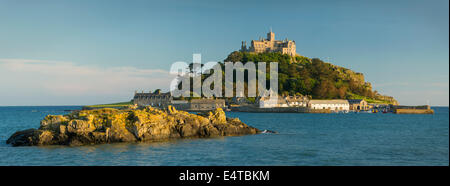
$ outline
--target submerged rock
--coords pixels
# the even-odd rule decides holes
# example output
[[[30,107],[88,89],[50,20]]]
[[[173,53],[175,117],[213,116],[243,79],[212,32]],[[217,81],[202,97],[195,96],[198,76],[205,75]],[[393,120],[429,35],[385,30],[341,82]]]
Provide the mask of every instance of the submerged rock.
[[[30,129],[16,132],[5,142],[14,146],[55,145],[79,145],[124,142],[158,141],[176,138],[202,138],[220,136],[229,136],[253,134],[261,133],[258,129],[248,126],[236,118],[226,118],[225,112],[220,108],[213,111],[196,115],[186,112],[177,110],[170,105],[167,110],[160,110],[155,108],[149,107],[138,109],[127,109],[123,110],[107,108],[91,110],[86,110],[76,111],[66,115],[48,115],[41,121],[39,129]]]
[[[278,132],[270,130],[264,130],[260,133],[264,133],[268,134],[272,133],[273,134],[277,134]]]

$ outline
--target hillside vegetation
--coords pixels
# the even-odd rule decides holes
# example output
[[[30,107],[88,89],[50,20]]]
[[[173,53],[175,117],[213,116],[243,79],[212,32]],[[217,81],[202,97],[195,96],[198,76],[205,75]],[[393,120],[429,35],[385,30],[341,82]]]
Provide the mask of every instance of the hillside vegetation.
[[[370,82],[365,82],[363,73],[355,72],[349,69],[327,63],[315,58],[311,59],[303,56],[292,57],[288,55],[279,53],[262,53],[256,54],[254,53],[234,51],[223,61],[228,62],[279,62],[279,70],[278,74],[279,84],[279,93],[282,95],[294,95],[296,94],[309,95],[314,99],[366,99],[369,103],[390,104],[399,104],[393,97],[381,95],[377,91],[373,91]]]

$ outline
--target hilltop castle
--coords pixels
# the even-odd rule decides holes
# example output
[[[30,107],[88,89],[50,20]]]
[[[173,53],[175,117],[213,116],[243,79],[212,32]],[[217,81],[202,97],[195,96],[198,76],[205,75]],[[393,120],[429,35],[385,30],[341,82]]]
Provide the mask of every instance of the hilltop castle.
[[[253,40],[251,41],[251,45],[248,49],[246,41],[242,41],[241,51],[244,52],[252,52],[256,53],[271,52],[280,52],[283,54],[287,54],[294,57],[296,56],[296,48],[295,41],[289,40],[288,39],[282,40],[275,40],[275,34],[274,34],[271,29],[270,31],[267,35],[267,39],[260,38],[259,40]]]

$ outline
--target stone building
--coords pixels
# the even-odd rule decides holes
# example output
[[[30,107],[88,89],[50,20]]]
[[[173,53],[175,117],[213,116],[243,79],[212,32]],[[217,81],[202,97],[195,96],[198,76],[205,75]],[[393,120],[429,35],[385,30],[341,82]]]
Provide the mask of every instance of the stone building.
[[[224,108],[225,106],[225,100],[221,99],[192,99],[189,103],[189,108],[186,110],[204,111],[217,109],[215,108]]]
[[[308,100],[309,100],[307,96],[287,96],[283,97],[280,96],[279,95],[277,99],[270,99],[270,97],[262,97],[257,99],[257,101],[259,105],[260,108],[264,108],[283,107],[306,107],[307,105]]]
[[[172,100],[171,103],[171,105],[175,107],[178,110],[188,110],[190,106],[189,103],[189,101],[185,100]]]
[[[328,109],[334,111],[349,111],[349,104],[348,100],[345,100],[335,99],[333,100],[310,100],[308,103],[308,107],[312,109]]]
[[[289,96],[285,97],[286,103],[287,101],[288,106],[293,107],[306,107],[309,100],[310,99],[306,96],[298,95],[294,96]]]
[[[177,110],[196,111],[203,111],[214,110],[217,108],[225,108],[225,100],[221,99],[193,99],[189,101],[185,100],[174,100],[170,92],[164,93],[159,92],[161,91],[156,91],[153,93],[143,93],[145,92],[140,93],[136,92],[133,99],[133,103],[139,106],[150,106],[160,108],[167,108],[168,105],[173,105]]]
[[[166,93],[162,93],[159,91],[152,93],[143,93],[145,92],[139,93],[135,92],[134,98],[133,99],[133,103],[138,105],[139,106],[150,106],[155,107],[164,108],[171,104],[171,102],[173,99],[173,98],[170,93],[171,92]]]
[[[193,99],[189,101],[185,100],[173,100],[171,101],[171,105],[175,107],[177,110],[192,111],[207,111],[214,110],[217,108],[225,108],[225,100],[221,99]]]
[[[283,54],[287,54],[294,57],[296,56],[296,46],[295,41],[289,40],[288,39],[282,40],[275,40],[275,35],[271,30],[267,35],[266,39],[261,38],[258,40],[252,40],[251,42],[251,46],[247,48],[247,44],[246,41],[242,41],[241,51],[244,52],[252,52],[256,53],[273,52],[280,52]]]
[[[368,105],[367,101],[366,101],[363,99],[350,99],[348,100],[349,104],[349,109],[355,111],[363,110],[367,110],[369,109],[369,105]]]
[[[261,97],[263,98],[259,98],[258,102],[259,106],[259,108],[266,108],[283,107],[288,107],[288,105],[285,99],[281,97],[273,98],[272,99],[269,97]]]

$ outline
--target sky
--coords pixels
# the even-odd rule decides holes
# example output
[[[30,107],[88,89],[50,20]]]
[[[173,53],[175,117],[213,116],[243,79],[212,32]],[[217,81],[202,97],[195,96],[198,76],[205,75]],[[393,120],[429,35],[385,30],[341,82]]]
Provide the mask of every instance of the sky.
[[[117,0],[0,0],[0,106],[25,105],[80,105],[118,102],[131,100],[135,91],[150,91],[159,88],[167,90],[173,77],[168,74],[171,64],[178,61],[192,62],[193,53],[201,53],[203,63],[211,61],[223,61],[230,52],[240,49],[241,42],[265,37],[271,27],[277,40],[287,38],[296,42],[297,53],[312,58],[318,58],[363,73],[366,80],[372,83],[373,89],[383,94],[394,96],[403,105],[428,105],[449,106],[449,2],[445,0],[348,0],[250,1],[223,1],[189,0],[183,1]]]

